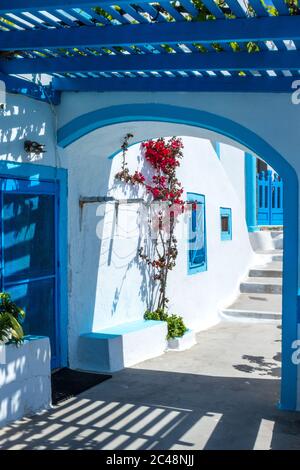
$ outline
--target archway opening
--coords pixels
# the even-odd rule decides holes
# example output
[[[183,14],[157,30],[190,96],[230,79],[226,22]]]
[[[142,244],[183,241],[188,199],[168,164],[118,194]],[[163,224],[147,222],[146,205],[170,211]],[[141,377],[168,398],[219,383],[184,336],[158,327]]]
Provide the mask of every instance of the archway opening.
[[[58,142],[62,147],[66,147],[78,139],[99,128],[105,128],[109,134],[110,126],[123,125],[123,136],[125,129],[130,130],[133,123],[166,123],[187,126],[195,131],[201,129],[218,135],[220,140],[234,142],[243,149],[247,150],[261,158],[271,165],[282,177],[285,189],[283,206],[284,210],[284,223],[285,231],[283,269],[283,304],[282,327],[282,358],[281,407],[285,409],[297,409],[297,368],[291,359],[293,351],[292,346],[297,337],[298,250],[298,180],[295,172],[281,154],[260,136],[239,124],[221,116],[189,108],[156,104],[135,104],[116,106],[103,109],[86,114],[75,119],[59,130],[58,135]],[[115,133],[110,138],[110,153],[113,154],[118,151],[120,141]],[[154,128],[148,137],[156,137],[161,134],[153,135]]]

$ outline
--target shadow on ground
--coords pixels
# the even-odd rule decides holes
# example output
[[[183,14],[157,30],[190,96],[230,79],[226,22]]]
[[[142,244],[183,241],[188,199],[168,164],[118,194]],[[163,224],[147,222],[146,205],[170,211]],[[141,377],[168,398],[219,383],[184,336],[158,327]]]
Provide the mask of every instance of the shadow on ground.
[[[141,369],[127,369],[115,375],[112,379],[53,409],[49,412],[8,426],[0,432],[0,449],[107,449],[112,450],[165,449],[300,449],[300,414],[279,411],[277,407],[279,380],[233,377],[218,377]]]
[[[238,364],[232,366],[239,371],[249,373],[257,372],[259,376],[269,376],[276,377],[280,378],[281,374],[281,369],[280,365],[281,361],[281,353],[277,353],[273,357],[273,362],[267,361],[264,356],[244,355],[242,357],[243,360],[248,362],[248,364]]]

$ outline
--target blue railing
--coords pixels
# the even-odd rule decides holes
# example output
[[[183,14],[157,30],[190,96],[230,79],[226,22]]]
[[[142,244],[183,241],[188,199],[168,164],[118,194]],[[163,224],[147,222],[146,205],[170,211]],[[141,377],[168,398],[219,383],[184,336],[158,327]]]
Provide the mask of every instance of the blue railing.
[[[283,183],[279,175],[269,170],[268,171],[262,172],[257,175],[257,225],[283,225]]]

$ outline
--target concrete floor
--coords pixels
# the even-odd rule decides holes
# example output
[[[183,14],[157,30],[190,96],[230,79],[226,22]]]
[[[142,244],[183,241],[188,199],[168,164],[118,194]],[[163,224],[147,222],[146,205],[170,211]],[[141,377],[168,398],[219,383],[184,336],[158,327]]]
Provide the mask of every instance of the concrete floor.
[[[116,374],[109,380],[41,415],[15,423],[0,431],[0,449],[105,449],[110,450],[165,449],[300,449],[300,414],[280,411],[277,407],[280,381],[280,328],[278,324],[230,323],[225,322],[198,334],[198,344],[187,352],[170,352],[158,358],[150,360]]]

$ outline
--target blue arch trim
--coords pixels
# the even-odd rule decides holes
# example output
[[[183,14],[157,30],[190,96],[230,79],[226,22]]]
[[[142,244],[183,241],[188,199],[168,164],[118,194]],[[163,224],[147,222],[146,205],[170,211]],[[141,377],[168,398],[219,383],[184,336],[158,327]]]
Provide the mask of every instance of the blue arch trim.
[[[284,247],[283,309],[282,322],[282,355],[281,408],[293,410],[297,408],[297,366],[293,364],[291,359],[293,351],[292,343],[297,337],[298,314],[297,310],[298,300],[298,179],[295,171],[285,159],[274,148],[258,135],[245,127],[230,119],[204,111],[184,107],[153,103],[146,104],[130,104],[113,106],[87,113],[76,118],[58,130],[58,145],[65,147],[92,131],[104,127],[120,123],[140,121],[150,121],[165,122],[203,128],[223,135],[245,146],[252,152],[260,156],[266,161],[280,174],[284,181],[284,224],[285,228]]]

